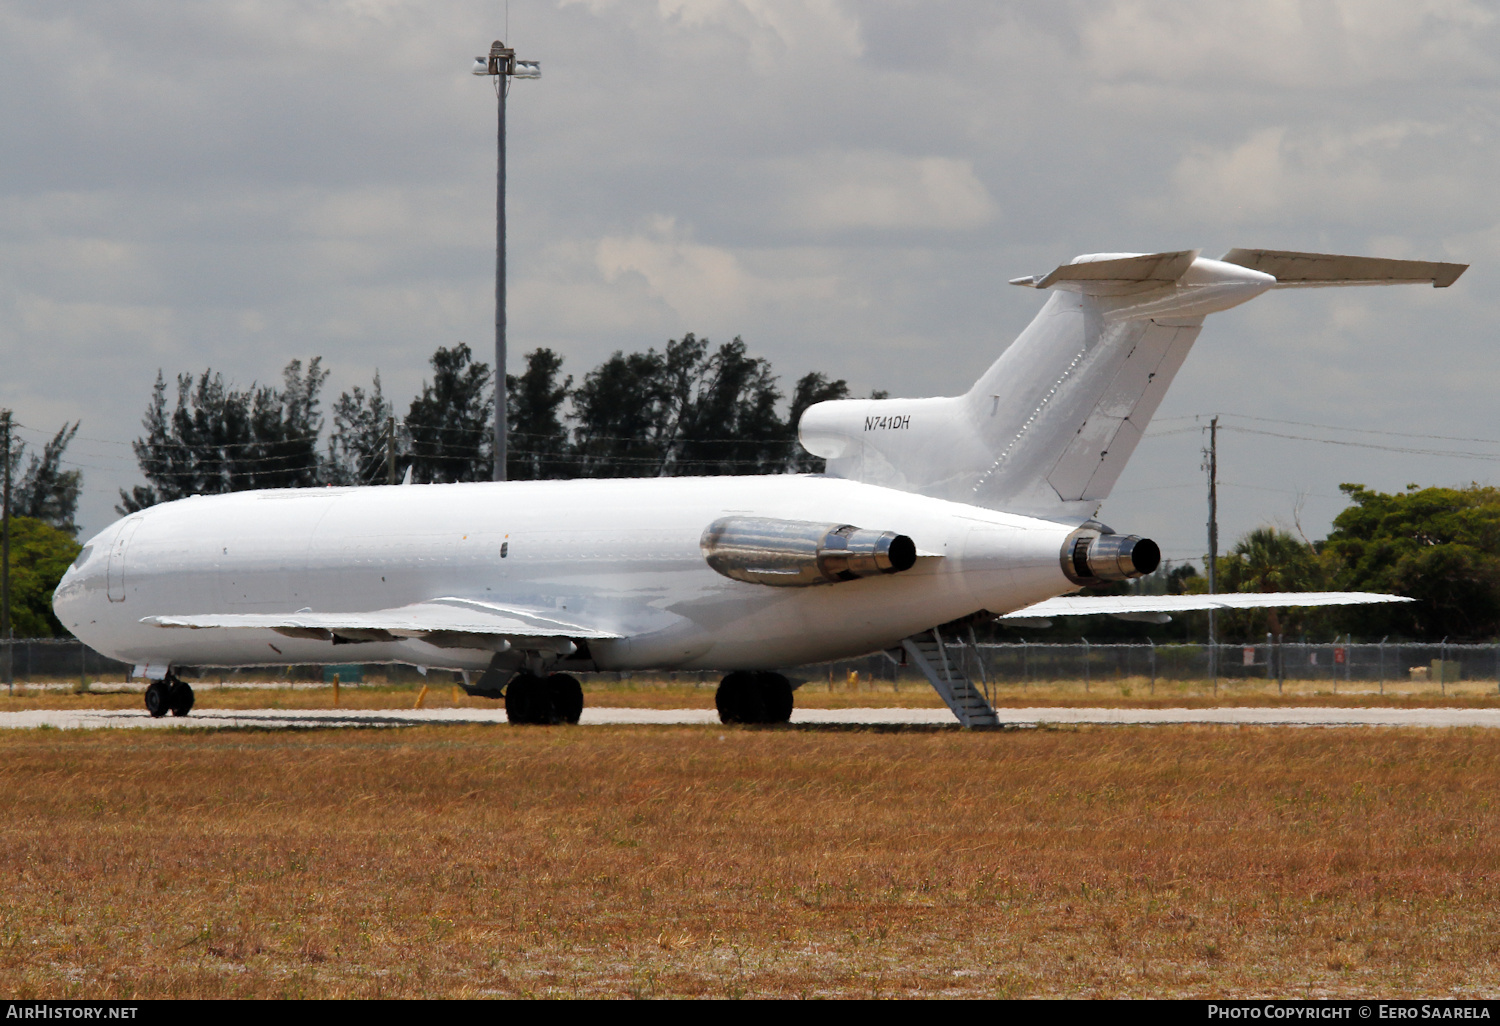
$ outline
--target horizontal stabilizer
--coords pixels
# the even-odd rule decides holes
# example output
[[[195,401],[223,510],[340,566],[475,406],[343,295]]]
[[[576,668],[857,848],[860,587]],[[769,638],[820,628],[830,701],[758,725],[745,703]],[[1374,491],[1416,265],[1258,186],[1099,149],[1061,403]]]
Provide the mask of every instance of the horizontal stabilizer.
[[[1246,593],[1181,595],[1069,596],[1055,597],[997,618],[1003,621],[1039,620],[1057,616],[1168,613],[1223,609],[1284,608],[1410,602],[1410,598],[1385,594],[1352,592]]]
[[[166,628],[209,629],[268,629],[290,637],[332,641],[339,643],[421,640],[446,648],[508,648],[507,639],[517,639],[516,647],[529,647],[524,639],[604,640],[621,638],[619,634],[556,619],[547,612],[457,598],[442,598],[392,609],[365,612],[321,613],[312,612],[180,615],[162,615],[143,618],[143,623]]]
[[[1011,279],[1010,284],[1041,289],[1056,287],[1092,294],[1106,294],[1125,288],[1132,289],[1174,283],[1185,274],[1199,254],[1198,250],[1148,254],[1101,254],[1079,257],[1073,262],[1062,265],[1045,275]]]
[[[1430,283],[1435,288],[1449,287],[1467,269],[1468,265],[1449,263],[1255,249],[1234,248],[1220,258],[1224,262],[1240,265],[1275,277],[1279,288]]]

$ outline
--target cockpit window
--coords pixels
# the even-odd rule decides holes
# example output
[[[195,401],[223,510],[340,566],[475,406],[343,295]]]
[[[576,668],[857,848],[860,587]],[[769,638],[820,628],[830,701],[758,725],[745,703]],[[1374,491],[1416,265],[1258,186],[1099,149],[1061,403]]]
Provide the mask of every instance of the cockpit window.
[[[88,545],[83,548],[72,563],[73,568],[79,568],[87,562],[92,552],[92,546]]]

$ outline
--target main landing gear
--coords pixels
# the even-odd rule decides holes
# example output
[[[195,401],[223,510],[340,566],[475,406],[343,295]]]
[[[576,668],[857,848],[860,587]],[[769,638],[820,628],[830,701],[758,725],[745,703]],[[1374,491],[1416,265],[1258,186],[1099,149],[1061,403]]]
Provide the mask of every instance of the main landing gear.
[[[511,678],[505,690],[504,697],[507,719],[512,724],[578,724],[585,701],[581,685],[575,677],[564,673],[554,673],[544,678],[523,670]]]
[[[194,705],[195,697],[193,690],[187,683],[178,679],[169,672],[167,676],[161,680],[151,682],[145,692],[145,703],[148,713],[154,718],[164,717],[170,710],[172,715],[179,717],[187,716]]]
[[[722,724],[772,724],[788,722],[794,706],[793,690],[788,679],[780,674],[762,671],[734,671],[725,676],[716,693],[716,705]]]

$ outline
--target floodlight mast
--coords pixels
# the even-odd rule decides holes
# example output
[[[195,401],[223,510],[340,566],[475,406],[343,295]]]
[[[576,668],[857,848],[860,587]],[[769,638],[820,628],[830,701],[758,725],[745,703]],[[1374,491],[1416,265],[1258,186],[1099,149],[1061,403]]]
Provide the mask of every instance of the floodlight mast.
[[[506,480],[507,444],[507,397],[506,374],[507,361],[506,278],[506,100],[510,78],[541,78],[539,62],[517,60],[513,49],[496,39],[487,57],[476,57],[471,74],[494,77],[498,104],[497,137],[496,273],[495,294],[495,350],[494,457],[493,480]]]

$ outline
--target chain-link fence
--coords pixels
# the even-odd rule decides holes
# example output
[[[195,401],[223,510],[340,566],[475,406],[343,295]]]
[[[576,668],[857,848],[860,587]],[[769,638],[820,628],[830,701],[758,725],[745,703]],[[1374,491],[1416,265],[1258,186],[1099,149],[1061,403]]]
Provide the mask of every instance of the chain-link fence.
[[[1386,642],[1379,643],[1299,642],[1204,645],[1135,643],[1123,644],[974,644],[964,638],[944,638],[949,654],[976,683],[998,686],[1069,682],[1088,687],[1093,683],[1137,681],[1142,683],[1204,681],[1274,684],[1287,682],[1372,684],[1425,682],[1439,689],[1456,682],[1491,681],[1500,689],[1500,643],[1478,644]],[[16,683],[72,681],[124,680],[132,667],[103,656],[74,639],[0,639],[0,672],[9,662],[10,676]],[[797,668],[790,674],[805,682],[843,683],[852,680],[895,687],[926,686],[925,679],[897,653],[878,654]],[[341,671],[345,683],[356,681],[363,672],[385,679],[414,676],[395,667],[353,665],[337,667],[253,668],[236,674],[264,680],[282,678],[331,680],[330,671]],[[716,686],[718,675],[715,671],[687,671],[665,675],[680,683]],[[221,678],[234,671],[213,672]]]
[[[1378,691],[1387,683],[1426,683],[1439,690],[1452,683],[1488,681],[1500,689],[1500,643],[1478,644],[1436,643],[1263,642],[1258,644],[1158,645],[1152,643],[1096,644],[1085,642],[1065,644],[972,644],[962,638],[944,638],[949,655],[976,683],[992,686],[1071,683],[1087,688],[1093,683],[1138,682],[1151,686],[1159,682],[1189,682],[1329,684],[1335,690],[1340,683],[1374,685]],[[903,685],[922,683],[922,677],[894,655],[877,655],[802,668],[831,683],[852,679]]]
[[[75,639],[18,639],[7,642],[0,638],[0,673],[9,668],[9,678],[17,683],[97,680],[122,678],[132,670],[129,665],[106,657]]]

